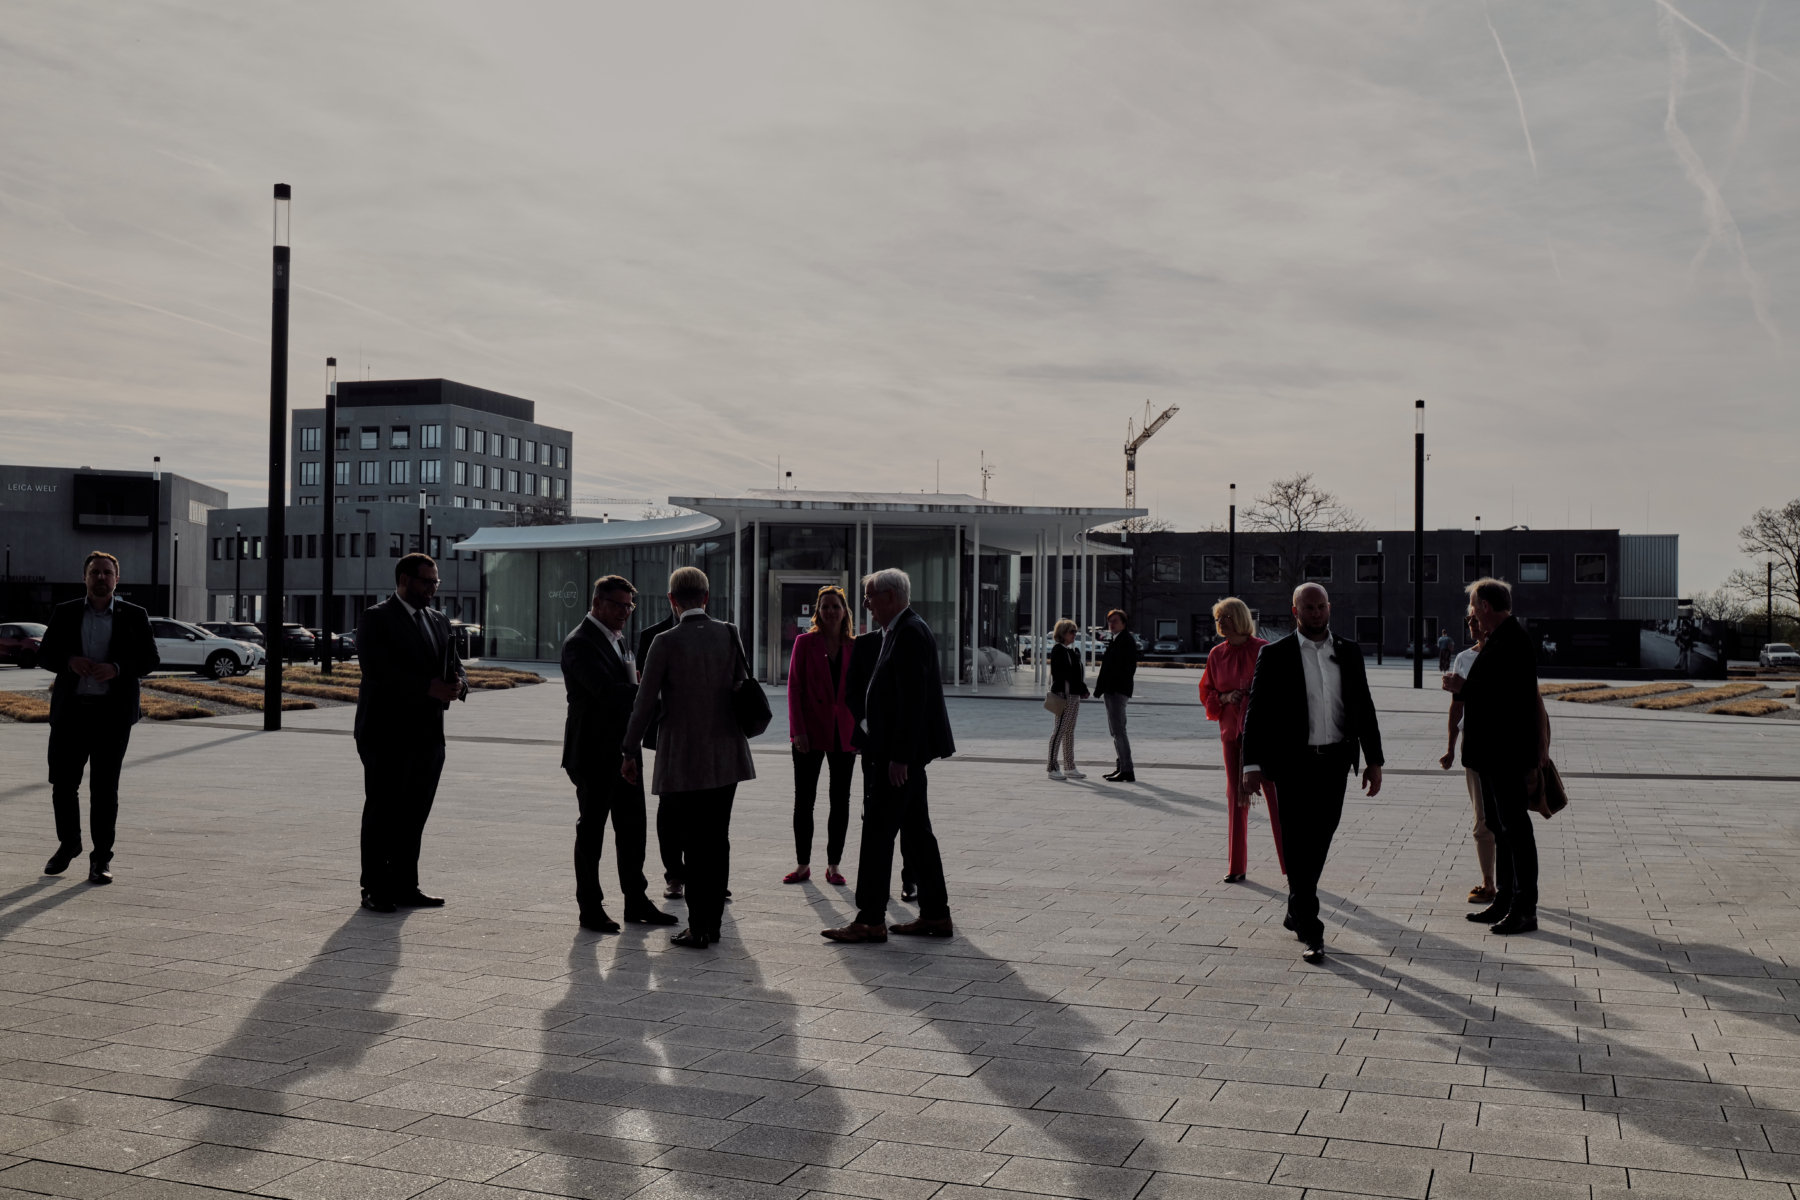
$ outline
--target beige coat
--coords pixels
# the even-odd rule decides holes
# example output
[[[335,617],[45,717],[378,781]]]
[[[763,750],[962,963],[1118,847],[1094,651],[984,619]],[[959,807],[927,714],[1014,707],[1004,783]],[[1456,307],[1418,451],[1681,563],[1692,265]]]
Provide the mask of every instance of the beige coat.
[[[624,755],[639,755],[646,726],[660,713],[652,792],[659,795],[716,788],[756,777],[750,750],[732,712],[731,694],[734,684],[745,677],[738,632],[733,625],[703,615],[686,618],[655,638],[642,669],[640,686],[623,742]]]

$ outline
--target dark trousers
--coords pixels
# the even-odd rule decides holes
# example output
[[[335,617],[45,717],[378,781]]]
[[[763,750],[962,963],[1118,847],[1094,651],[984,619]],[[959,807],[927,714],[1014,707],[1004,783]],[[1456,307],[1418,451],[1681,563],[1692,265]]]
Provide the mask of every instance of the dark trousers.
[[[1330,850],[1331,841],[1340,822],[1353,753],[1347,746],[1316,753],[1309,750],[1283,765],[1279,786],[1279,823],[1289,891],[1288,914],[1296,937],[1309,944],[1321,942],[1325,928],[1319,918],[1318,884]]]
[[[626,913],[648,905],[643,867],[647,838],[646,806],[642,787],[628,783],[616,769],[575,781],[579,810],[574,851],[577,902],[581,914],[598,914],[603,908],[604,897],[599,870],[608,816],[613,824],[618,878]]]
[[[867,758],[859,755],[862,759],[862,811],[866,815],[869,810],[874,792],[874,786],[870,763]],[[914,883],[914,874],[906,858],[903,844],[902,849],[900,872],[904,891],[910,889]],[[885,776],[885,763],[882,768]]]
[[[51,728],[48,746],[48,763],[55,823],[60,846],[77,854],[83,845],[79,790],[85,771],[88,778],[92,846],[91,862],[96,866],[107,866],[113,858],[120,774],[132,726],[104,709],[97,699],[73,697],[73,707]]]
[[[445,759],[445,746],[439,742],[408,746],[358,746],[364,769],[365,801],[361,825],[361,887],[374,896],[401,897],[419,889],[418,865],[423,831],[432,807]]]
[[[888,779],[887,762],[866,762],[872,787],[865,806],[856,890],[859,923],[885,927],[890,890],[895,837],[898,833],[903,860],[919,887],[920,919],[939,920],[950,917],[941,856],[928,813],[926,772],[922,766],[911,766],[906,783],[896,788]]]
[[[729,828],[736,787],[735,783],[723,787],[664,795],[662,801],[673,809],[672,815],[681,830],[687,870],[686,897],[689,917],[688,926],[692,932],[716,939],[720,933],[726,891],[729,886],[730,851]]]
[[[681,882],[685,880],[687,872],[684,856],[680,824],[676,808],[669,801],[669,797],[658,797],[656,824],[660,855],[664,870],[664,877],[666,882]]]
[[[827,822],[827,863],[833,865],[841,863],[849,819],[849,800],[856,755],[850,751],[801,751],[795,748],[792,752],[795,773],[794,828],[797,865],[810,864],[814,829],[814,813],[818,782],[822,767],[829,763],[829,810]]]
[[[1486,824],[1495,841],[1496,875],[1496,908],[1504,912],[1535,917],[1538,898],[1538,856],[1529,808],[1525,772],[1501,770],[1480,772]]]

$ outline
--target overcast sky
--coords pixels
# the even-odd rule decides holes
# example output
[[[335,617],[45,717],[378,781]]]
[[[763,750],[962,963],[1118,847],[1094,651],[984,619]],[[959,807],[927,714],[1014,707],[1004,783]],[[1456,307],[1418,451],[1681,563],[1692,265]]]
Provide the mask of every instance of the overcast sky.
[[[292,397],[318,404],[327,354],[351,377],[446,377],[536,400],[539,420],[574,429],[580,494],[657,497],[771,486],[778,453],[802,488],[933,489],[979,492],[978,451],[997,466],[991,496],[1014,503],[1120,504],[1125,423],[1145,403],[1182,409],[1140,456],[1141,501],[1183,529],[1223,520],[1229,481],[1249,495],[1277,476],[1309,470],[1374,525],[1410,524],[1412,401],[1428,401],[1428,527],[1574,524],[1682,534],[1683,589],[1710,587],[1737,564],[1735,531],[1755,508],[1800,496],[1795,364],[1800,355],[1800,4],[1689,0],[1152,3],[946,2],[194,4],[10,3],[0,56],[0,462],[175,469],[260,504],[266,481],[270,190],[293,185]]]

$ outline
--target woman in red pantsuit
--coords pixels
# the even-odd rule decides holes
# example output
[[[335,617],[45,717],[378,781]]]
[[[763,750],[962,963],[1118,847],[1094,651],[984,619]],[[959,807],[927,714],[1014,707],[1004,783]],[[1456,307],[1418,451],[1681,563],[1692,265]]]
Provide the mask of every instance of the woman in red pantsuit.
[[[1234,596],[1217,602],[1212,611],[1218,634],[1225,639],[1212,647],[1198,688],[1209,719],[1218,722],[1225,768],[1229,815],[1228,871],[1222,882],[1242,882],[1247,872],[1247,824],[1251,797],[1242,792],[1240,738],[1258,653],[1267,642],[1255,636],[1254,620],[1247,604]],[[1265,782],[1264,788],[1278,860],[1285,875],[1277,796]]]

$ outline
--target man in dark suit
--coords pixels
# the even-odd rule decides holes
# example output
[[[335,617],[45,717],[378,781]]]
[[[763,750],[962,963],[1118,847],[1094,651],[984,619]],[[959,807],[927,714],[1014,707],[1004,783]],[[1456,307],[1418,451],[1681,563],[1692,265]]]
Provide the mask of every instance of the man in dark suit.
[[[665,899],[683,899],[687,873],[680,826],[676,806],[658,796],[656,824],[660,856],[664,867]],[[651,645],[657,636],[673,628],[676,622],[676,615],[672,611],[663,620],[644,629],[640,635],[636,655],[636,663],[641,665],[647,662]],[[653,718],[646,729],[642,746],[654,751],[656,747],[656,736],[659,722]]]
[[[841,942],[885,942],[889,934],[947,937],[953,933],[943,866],[928,812],[926,764],[955,753],[940,677],[936,641],[926,623],[910,607],[910,580],[904,572],[889,567],[864,580],[864,601],[884,633],[881,649],[866,692],[861,728],[866,768],[874,783],[864,815],[856,894],[858,915],[849,926],[821,931],[826,938]],[[895,835],[900,835],[903,855],[919,885],[919,919],[889,927],[886,922]]]
[[[1383,758],[1376,716],[1360,646],[1331,632],[1329,596],[1320,584],[1308,583],[1295,590],[1292,609],[1298,632],[1261,649],[1254,673],[1242,739],[1243,784],[1247,794],[1256,794],[1266,779],[1280,788],[1280,822],[1289,889],[1288,912],[1284,923],[1306,947],[1302,958],[1313,965],[1322,961],[1324,927],[1319,918],[1318,883],[1342,812],[1348,774],[1364,759],[1363,784],[1370,798],[1379,793]]]
[[[365,803],[361,826],[361,883],[363,908],[390,913],[398,907],[439,907],[445,902],[419,890],[418,866],[423,830],[430,813],[445,758],[444,715],[451,701],[467,699],[467,681],[445,616],[429,606],[439,584],[438,566],[428,555],[414,552],[396,562],[396,593],[363,613],[356,633],[361,676],[354,731],[365,780]]]
[[[1490,577],[1470,585],[1471,611],[1486,637],[1467,678],[1447,673],[1442,686],[1462,701],[1464,722],[1462,762],[1480,775],[1486,824],[1495,837],[1497,899],[1487,910],[1466,915],[1470,921],[1491,924],[1494,934],[1509,935],[1537,930],[1538,859],[1528,805],[1528,775],[1547,759],[1547,719],[1543,714],[1531,638],[1512,614],[1510,586]]]
[[[646,895],[647,881],[642,870],[646,844],[646,814],[643,787],[620,776],[621,745],[638,689],[635,660],[625,640],[624,628],[635,608],[635,587],[621,576],[608,575],[595,582],[590,613],[570,632],[561,649],[561,667],[568,698],[562,765],[576,787],[579,811],[574,853],[579,920],[583,928],[598,932],[617,932],[621,926],[605,912],[598,871],[609,813],[615,834],[615,855],[626,921],[655,925],[674,924],[677,918],[656,909]]]
[[[92,847],[88,882],[97,885],[110,884],[118,800],[118,784],[132,726],[141,718],[138,680],[161,665],[146,610],[115,597],[120,575],[117,558],[103,551],[89,554],[84,567],[86,597],[57,605],[39,647],[38,666],[55,673],[51,701],[48,767],[59,846],[45,866],[45,874],[60,875],[82,850],[79,790],[84,771],[88,771]]]
[[[863,811],[866,816],[874,792],[869,760],[866,753],[867,737],[863,727],[868,686],[880,656],[884,634],[879,629],[857,636],[852,643],[851,658],[845,684],[845,700],[853,718],[852,745],[860,751]],[[917,898],[917,883],[907,862],[903,843],[901,855],[901,902],[914,902]]]

